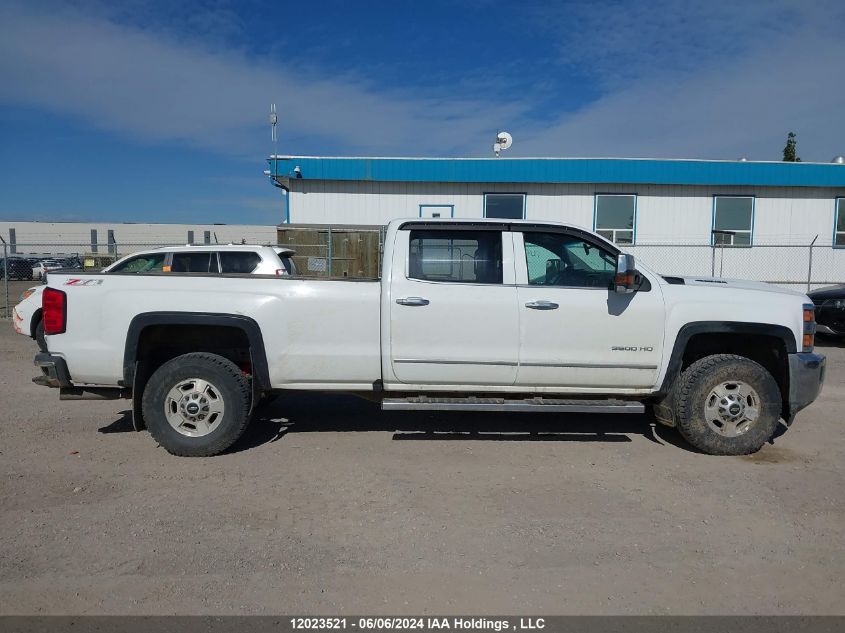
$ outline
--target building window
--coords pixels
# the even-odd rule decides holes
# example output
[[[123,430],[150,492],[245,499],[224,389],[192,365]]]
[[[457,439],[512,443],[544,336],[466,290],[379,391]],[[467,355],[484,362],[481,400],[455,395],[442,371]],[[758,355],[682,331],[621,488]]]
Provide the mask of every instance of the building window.
[[[523,219],[525,216],[525,194],[503,193],[489,193],[484,195],[484,214],[486,218],[515,219]]]
[[[634,244],[635,236],[635,225],[637,196],[632,194],[595,194],[595,216],[594,221],[596,233],[617,244]]]
[[[91,229],[90,231],[91,253],[98,253],[98,237],[96,229]]]
[[[428,281],[470,283],[503,284],[502,247],[501,231],[493,231],[415,230],[410,233],[409,277]]]
[[[748,196],[739,197],[727,196],[714,196],[714,210],[712,243],[717,245],[738,246],[751,246],[752,240],[754,205],[754,197]]]
[[[454,206],[445,204],[419,204],[420,213],[419,214],[421,218],[450,218],[454,216]]]
[[[10,253],[15,255],[17,252],[16,228],[10,228],[9,231]]]
[[[211,232],[209,231],[204,231],[204,244],[210,244],[211,242]]]
[[[836,205],[834,239],[834,247],[845,247],[845,198],[836,198]]]
[[[188,229],[187,234],[187,243],[189,244],[193,244],[194,242],[194,231]]]

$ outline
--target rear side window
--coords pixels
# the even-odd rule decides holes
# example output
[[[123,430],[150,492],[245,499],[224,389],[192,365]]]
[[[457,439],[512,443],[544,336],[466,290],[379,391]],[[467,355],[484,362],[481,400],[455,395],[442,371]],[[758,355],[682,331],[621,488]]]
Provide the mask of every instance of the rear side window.
[[[218,273],[216,252],[190,252],[188,253],[173,253],[172,259],[171,270],[173,272],[206,273]]]
[[[495,231],[411,230],[410,234],[409,277],[428,281],[498,284],[503,283],[502,266],[502,243],[501,232]]]
[[[219,252],[222,273],[240,273],[245,274],[252,273],[257,267],[261,261],[260,257],[257,253],[251,252]]]
[[[153,254],[141,255],[131,258],[109,271],[112,273],[132,273],[137,274],[149,272],[161,272],[164,264],[165,253],[157,253]]]

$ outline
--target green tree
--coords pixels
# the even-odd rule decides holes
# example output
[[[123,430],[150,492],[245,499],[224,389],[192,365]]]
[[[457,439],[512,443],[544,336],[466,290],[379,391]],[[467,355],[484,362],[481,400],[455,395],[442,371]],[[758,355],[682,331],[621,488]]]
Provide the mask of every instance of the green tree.
[[[797,156],[797,147],[796,134],[789,131],[786,144],[783,150],[783,161],[788,162],[801,162],[801,158]]]

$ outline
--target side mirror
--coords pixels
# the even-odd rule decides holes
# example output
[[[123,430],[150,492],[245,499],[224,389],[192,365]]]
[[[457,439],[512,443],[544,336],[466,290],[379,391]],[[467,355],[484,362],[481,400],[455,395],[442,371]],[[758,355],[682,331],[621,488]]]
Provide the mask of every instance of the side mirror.
[[[637,279],[638,275],[636,273],[634,256],[628,254],[620,253],[617,258],[616,274],[614,284],[616,292],[626,294],[635,292],[637,288]]]

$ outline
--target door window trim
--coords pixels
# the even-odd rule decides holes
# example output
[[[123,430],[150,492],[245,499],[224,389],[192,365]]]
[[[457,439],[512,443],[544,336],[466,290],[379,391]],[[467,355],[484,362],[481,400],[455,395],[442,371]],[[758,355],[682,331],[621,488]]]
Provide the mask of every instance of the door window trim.
[[[417,278],[410,275],[410,240],[411,230],[444,231],[457,230],[467,230],[464,224],[451,226],[447,224],[417,222],[411,223],[409,222],[401,226],[397,234],[397,239],[401,239],[402,248],[401,256],[398,248],[394,250],[394,256],[399,256],[403,258],[402,270],[405,280],[416,283],[455,286],[476,286],[490,288],[511,287],[515,285],[515,251],[511,232],[505,227],[494,224],[484,223],[476,226],[476,230],[495,231],[500,233],[502,250],[502,283],[484,283],[465,281],[441,281]]]
[[[562,227],[558,230],[549,230],[538,227],[534,229],[530,228],[512,232],[516,278],[516,286],[520,288],[528,288],[536,290],[551,290],[560,289],[587,290],[607,292],[613,291],[609,288],[590,286],[538,285],[528,283],[528,268],[526,258],[524,236],[524,232],[537,232],[558,233],[573,237],[590,243],[595,247],[610,253],[615,257],[621,252],[618,248],[615,253],[607,243],[590,238],[590,234],[585,234],[576,230],[567,230]],[[644,287],[643,291],[647,291]]]

